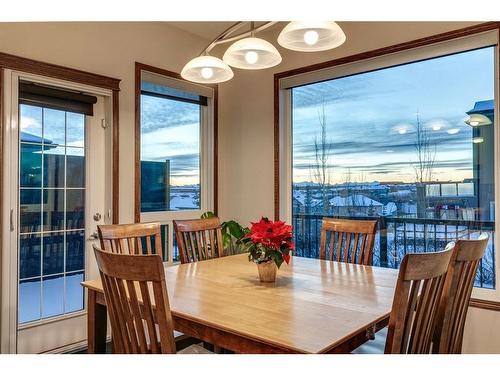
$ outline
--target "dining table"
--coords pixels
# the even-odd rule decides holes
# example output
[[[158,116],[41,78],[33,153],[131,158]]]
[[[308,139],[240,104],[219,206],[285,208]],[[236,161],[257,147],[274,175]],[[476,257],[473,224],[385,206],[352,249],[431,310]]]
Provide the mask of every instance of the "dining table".
[[[388,325],[398,271],[393,269],[292,256],[290,263],[281,265],[275,282],[268,283],[260,282],[256,263],[249,262],[247,253],[197,262],[174,265],[165,265],[166,286],[175,330],[192,337],[236,353],[348,353],[374,337],[374,333]],[[107,308],[100,279],[84,281],[82,285],[87,289],[88,353],[105,352],[107,333]]]

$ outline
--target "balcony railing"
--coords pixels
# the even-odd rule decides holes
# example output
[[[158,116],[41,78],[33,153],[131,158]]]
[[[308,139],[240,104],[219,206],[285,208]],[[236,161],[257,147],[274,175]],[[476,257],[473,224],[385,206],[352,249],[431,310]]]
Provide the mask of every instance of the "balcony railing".
[[[416,253],[431,252],[443,250],[450,241],[473,238],[476,234],[485,232],[489,234],[490,238],[485,254],[478,268],[475,283],[475,287],[490,288],[495,288],[495,250],[494,245],[495,225],[494,221],[471,221],[432,219],[408,217],[340,217],[346,219],[371,220],[377,219],[378,227],[374,248],[373,265],[392,268],[398,268],[405,254],[410,253]],[[293,216],[293,225],[295,245],[296,246],[295,255],[313,258],[319,257],[320,238],[322,215],[298,214]]]

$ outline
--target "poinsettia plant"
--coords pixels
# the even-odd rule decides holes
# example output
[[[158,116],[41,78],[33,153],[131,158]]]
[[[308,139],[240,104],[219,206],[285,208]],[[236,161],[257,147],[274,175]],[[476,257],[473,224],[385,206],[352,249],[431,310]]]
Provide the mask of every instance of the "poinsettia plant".
[[[272,221],[263,216],[260,221],[251,224],[250,232],[243,237],[243,242],[248,243],[249,260],[258,264],[273,260],[279,268],[283,262],[289,263],[294,245],[292,239],[292,226],[282,221]]]

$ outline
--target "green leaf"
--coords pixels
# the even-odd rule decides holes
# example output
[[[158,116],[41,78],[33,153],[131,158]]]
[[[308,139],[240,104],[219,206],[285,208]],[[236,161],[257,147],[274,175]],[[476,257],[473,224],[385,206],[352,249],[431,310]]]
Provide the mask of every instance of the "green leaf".
[[[274,260],[278,268],[279,269],[282,264],[284,261],[284,260],[281,253],[278,251],[274,251]]]
[[[230,234],[237,239],[239,239],[244,236],[244,233],[242,228],[240,224],[233,220],[232,220],[226,223],[227,227]]]

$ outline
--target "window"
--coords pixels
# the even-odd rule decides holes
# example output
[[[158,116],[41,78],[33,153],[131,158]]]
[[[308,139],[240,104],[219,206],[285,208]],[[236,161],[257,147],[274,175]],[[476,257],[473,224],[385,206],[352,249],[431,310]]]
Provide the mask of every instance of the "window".
[[[397,268],[406,253],[442,250],[450,240],[475,237],[480,232],[488,232],[491,240],[479,268],[474,286],[494,290],[496,284],[495,235],[495,147],[497,134],[495,129],[496,71],[496,46],[489,42],[467,50],[436,52],[436,46],[431,46],[428,57],[411,59],[411,51],[396,57],[383,56],[378,67],[374,61],[368,61],[364,71],[361,62],[329,70],[333,76],[328,79],[325,70],[287,78],[281,84],[282,112],[289,137],[280,137],[288,151],[288,157],[281,157],[281,165],[288,160],[288,169],[284,167],[290,188],[281,188],[291,198],[281,200],[288,203],[285,216],[293,221],[297,256],[318,257],[322,216],[330,216],[355,219],[377,219],[379,228],[374,251],[374,266]],[[390,64],[390,58],[407,60]]]
[[[144,70],[139,66],[141,76],[139,104],[140,112],[139,122],[140,152],[140,172],[139,200],[136,204],[136,219],[143,221],[159,220],[163,224],[162,235],[168,250],[164,252],[170,261],[177,260],[177,251],[171,223],[173,219],[188,219],[199,218],[203,211],[213,210],[213,114],[214,92],[212,88],[186,82],[180,79],[172,78],[172,73],[167,72],[163,75]]]
[[[20,324],[78,311],[83,309],[83,290],[80,284],[84,279],[85,271],[85,119],[84,114],[25,104],[20,104],[20,116],[19,221],[19,320]]]
[[[141,212],[188,210],[200,210],[200,129],[202,118],[202,107],[207,105],[206,98],[148,82],[143,81],[141,85]]]

